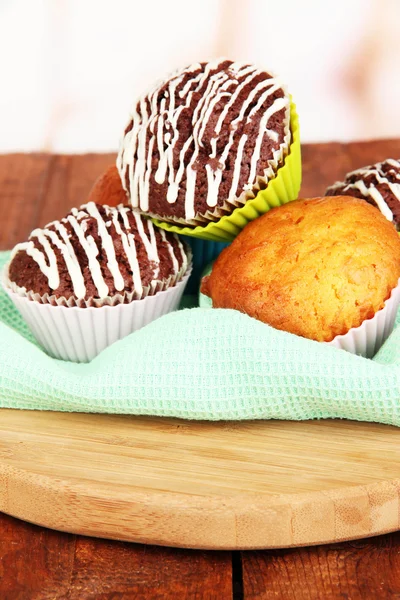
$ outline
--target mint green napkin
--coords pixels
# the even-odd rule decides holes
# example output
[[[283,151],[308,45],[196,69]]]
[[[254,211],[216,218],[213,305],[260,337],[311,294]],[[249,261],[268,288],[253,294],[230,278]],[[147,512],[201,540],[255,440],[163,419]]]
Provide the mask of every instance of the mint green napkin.
[[[198,308],[183,310],[167,315],[110,347],[89,364],[73,364],[49,358],[37,345],[6,295],[0,291],[0,407],[10,408],[168,416],[206,420],[281,419],[296,420],[335,417],[400,425],[400,326],[396,329],[373,361],[274,329],[236,311]],[[0,269],[8,257],[8,253],[0,253]]]

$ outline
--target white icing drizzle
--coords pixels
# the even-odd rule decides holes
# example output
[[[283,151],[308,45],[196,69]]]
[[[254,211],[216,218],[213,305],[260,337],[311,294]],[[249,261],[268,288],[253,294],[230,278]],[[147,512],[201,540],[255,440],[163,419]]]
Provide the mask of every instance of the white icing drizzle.
[[[289,119],[289,98],[285,92],[283,98],[276,98],[266,111],[263,107],[268,97],[283,87],[278,78],[265,79],[265,72],[259,70],[254,66],[241,63],[233,63],[224,71],[219,70],[226,59],[218,59],[204,65],[196,64],[175,73],[168,79],[158,83],[147,96],[143,96],[135,106],[130,117],[129,124],[132,128],[122,139],[117,161],[120,177],[133,205],[143,212],[149,212],[149,191],[154,149],[159,157],[155,180],[159,185],[168,180],[166,199],[169,204],[176,203],[180,184],[185,176],[186,181],[185,202],[185,219],[190,220],[196,216],[195,197],[197,173],[196,162],[201,148],[205,147],[205,132],[217,106],[224,102],[223,108],[218,117],[211,140],[210,163],[205,165],[208,186],[207,195],[207,204],[211,209],[218,204],[218,196],[226,161],[233,145],[237,141],[237,151],[234,159],[232,181],[228,201],[235,200],[241,172],[243,151],[248,138],[246,131],[242,131],[239,140],[237,130],[251,103],[256,102],[245,119],[247,125],[256,116],[259,124],[248,180],[244,189],[251,189],[256,180],[262,145],[265,136],[269,137],[275,144],[279,142],[279,136],[276,131],[268,129],[268,120],[278,111],[286,108],[286,119]],[[239,115],[230,123],[230,132],[225,146],[217,157],[217,149],[224,121],[244,88],[251,85],[253,80],[263,74],[264,79],[253,87],[242,104]],[[190,107],[194,93],[200,93],[200,98],[192,114],[192,132],[185,141],[177,158],[175,149],[179,139],[178,120],[183,110]],[[162,98],[158,94],[167,86]],[[127,175],[130,189],[126,189]]]
[[[395,160],[396,159],[387,159],[385,162],[385,163],[398,169],[400,168],[400,162]]]
[[[166,236],[166,232],[164,230],[160,229],[161,236],[163,240],[167,245],[168,249],[172,262],[174,273],[174,274],[178,273],[179,269],[179,264],[174,252],[173,246],[167,242]]]
[[[178,236],[175,235],[175,239],[177,240],[179,248],[181,253],[182,261],[182,268],[184,272],[186,271],[188,264],[188,259],[183,245],[180,240]]]
[[[60,284],[59,274],[57,264],[57,258],[43,232],[39,229],[35,229],[30,236],[36,237],[38,241],[43,247],[45,254],[34,246],[34,242],[31,240],[25,243],[21,243],[16,245],[11,255],[11,260],[20,250],[26,252],[38,265],[43,274],[48,278],[49,285],[52,289],[56,289]]]
[[[87,218],[88,215],[83,210],[75,208],[72,208],[71,210],[71,214],[77,218],[78,220]],[[50,225],[52,224],[51,222]],[[46,227],[48,227],[47,225]]]
[[[71,225],[82,247],[86,253],[88,260],[88,265],[91,276],[100,298],[107,297],[109,290],[105,282],[101,271],[100,264],[97,258],[99,251],[92,236],[85,237],[85,233],[81,227],[79,222],[74,216],[69,215],[66,219]]]
[[[241,139],[240,139],[237,151],[237,157],[235,163],[234,172],[231,186],[228,198],[235,197],[236,195],[236,191],[239,181],[240,174],[241,168],[241,161],[244,147],[247,141],[248,137],[247,135],[242,135]],[[208,206],[214,206],[217,204],[218,196],[218,188],[214,187],[212,189],[214,196],[208,197],[207,202]]]
[[[211,141],[212,151],[210,157],[213,158],[217,156],[217,145],[218,137],[221,132],[222,125],[228,113],[242,90],[255,78],[258,73],[255,67],[250,67],[242,71],[237,72],[237,76],[242,76],[248,72],[251,74],[243,80],[241,84],[237,85],[236,89],[222,111],[217,122],[215,129],[215,133],[216,137]],[[243,110],[243,106],[238,118],[234,121],[237,121],[244,112],[247,107],[260,89],[266,85],[270,85],[271,79],[263,82],[254,88],[250,93],[245,104],[245,108]],[[232,122],[232,127],[234,128],[236,122]]]
[[[251,183],[255,179],[257,163],[259,159],[261,151],[261,146],[264,135],[267,130],[267,124],[271,116],[283,108],[287,107],[287,98],[277,98],[274,102],[265,112],[260,122],[259,134],[258,135],[255,146],[251,161],[251,165],[249,179],[248,183]],[[270,94],[272,92],[269,90]]]
[[[231,130],[228,142],[220,158],[220,163],[224,165],[234,141],[234,134],[237,126],[244,118],[245,112],[260,90],[267,86],[269,88],[262,96],[264,100],[278,89],[280,85],[270,85],[277,80],[269,79],[258,84],[253,89],[242,106],[238,117],[231,122]],[[208,164],[206,167],[209,186],[208,190],[207,203],[211,207],[216,206],[218,201],[218,191],[222,178],[223,168],[213,171]],[[261,144],[265,131],[266,124],[271,116],[276,112],[282,108],[277,100],[282,100],[287,103],[287,98],[277,98],[265,114],[263,118],[263,123],[260,122],[259,135],[257,139],[259,146],[257,155],[257,143],[253,153],[251,165],[251,169],[255,170],[259,157]],[[233,200],[236,196],[236,190],[240,176],[241,166],[241,159],[244,146],[247,140],[247,134],[242,134],[238,147],[234,168],[233,178],[228,200]],[[250,172],[249,180],[245,186],[251,186],[256,174]],[[257,104],[246,119],[250,123],[251,117],[258,108]],[[233,103],[238,93],[238,89],[233,96]],[[219,131],[220,125],[217,124],[216,130]],[[245,81],[249,82],[250,78]]]
[[[382,213],[389,221],[393,221],[393,214],[382,196],[379,191],[376,187],[370,187],[369,194],[373,199]]]
[[[83,275],[79,263],[72,245],[71,244],[65,226],[58,222],[54,222],[54,226],[57,232],[49,231],[45,232],[45,235],[48,235],[51,241],[60,251],[66,264],[68,271],[70,274],[75,296],[78,298],[84,298],[86,290]],[[86,221],[82,221],[82,226],[86,226]],[[61,242],[57,234],[62,238]]]
[[[118,220],[118,216],[119,212],[117,208],[112,211],[112,219],[116,232],[120,235],[124,250],[128,260],[132,273],[132,277],[135,289],[138,294],[142,294],[143,289],[140,271],[140,267],[137,256],[135,238],[133,234],[124,232]]]
[[[97,223],[99,235],[101,239],[102,245],[106,253],[107,259],[107,266],[113,277],[115,289],[121,292],[124,288],[124,281],[119,269],[119,267],[116,259],[114,243],[112,238],[108,231],[105,223],[95,203],[91,202],[86,205],[86,209],[89,215],[95,218]]]
[[[147,223],[149,230],[150,238],[146,235],[142,219],[139,214],[134,212],[133,214],[136,221],[138,232],[145,247],[149,261],[154,263],[154,278],[158,278],[160,269],[159,267],[160,261],[158,253],[157,245],[153,223],[149,220]],[[163,238],[165,242],[169,244],[169,242],[164,238]]]
[[[75,298],[82,299],[86,297],[86,289],[84,275],[70,238],[75,235],[87,257],[88,269],[99,298],[106,298],[110,291],[104,279],[99,260],[100,249],[91,235],[87,235],[89,218],[95,219],[101,247],[107,258],[107,267],[113,278],[115,290],[122,292],[125,288],[125,283],[119,268],[116,257],[114,241],[109,231],[112,226],[120,237],[132,274],[132,279],[135,290],[140,297],[143,290],[143,285],[137,253],[137,239],[141,240],[153,269],[154,279],[158,279],[160,272],[160,262],[155,231],[152,221],[147,221],[148,235],[145,230],[142,217],[130,208],[122,205],[115,207],[104,207],[105,218],[100,212],[95,203],[90,202],[78,209],[72,209],[70,214],[62,220],[50,223],[43,229],[37,229],[32,232],[29,240],[16,246],[12,253],[11,260],[20,251],[25,251],[38,265],[41,271],[46,277],[50,288],[55,291],[60,285],[60,273],[55,248],[60,252],[71,280]],[[171,244],[167,238],[165,232],[161,232],[162,241],[167,247],[173,263],[174,275],[179,271],[179,264]],[[178,239],[178,244],[181,252],[183,267],[187,267],[187,258],[182,244]],[[133,215],[138,232],[133,232],[128,215]],[[41,249],[35,246],[34,239],[41,245]],[[71,226],[72,232],[66,228],[67,223]]]
[[[388,159],[386,161],[370,166],[355,170],[347,174],[345,182],[337,182],[326,191],[342,189],[343,194],[353,189],[360,191],[364,197],[371,197],[381,212],[389,221],[393,221],[393,213],[377,187],[379,185],[386,184],[395,198],[400,202],[400,160]],[[383,167],[387,165],[391,167],[390,172],[391,176],[395,178],[399,183],[394,183],[389,180]],[[367,187],[364,180],[372,175],[376,180],[376,184],[372,183]],[[357,179],[354,183],[348,183],[348,179],[354,177]]]

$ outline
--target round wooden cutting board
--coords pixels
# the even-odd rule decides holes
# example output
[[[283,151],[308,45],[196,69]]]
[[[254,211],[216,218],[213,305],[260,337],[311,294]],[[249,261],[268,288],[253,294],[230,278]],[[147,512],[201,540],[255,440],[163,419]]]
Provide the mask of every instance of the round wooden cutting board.
[[[172,546],[213,549],[273,548],[317,544],[369,536],[399,529],[400,451],[400,429],[388,426],[343,421],[210,423],[139,417],[20,411],[1,409],[0,414],[0,510],[16,517],[55,529],[92,536]]]

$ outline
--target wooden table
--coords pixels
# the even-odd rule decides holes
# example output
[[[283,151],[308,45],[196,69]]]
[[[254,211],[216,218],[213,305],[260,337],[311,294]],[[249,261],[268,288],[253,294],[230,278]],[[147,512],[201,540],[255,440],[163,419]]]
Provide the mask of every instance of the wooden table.
[[[332,599],[365,600],[400,598],[400,532],[362,541],[300,549],[248,552],[212,552],[171,549],[92,539],[43,529],[0,514],[0,600],[45,600],[49,599],[82,600],[111,600],[153,598],[181,600],[190,599],[259,599],[328,600]],[[27,237],[32,229],[64,214],[70,208],[84,202],[95,179],[114,159],[114,155],[93,155],[68,156],[43,154],[23,155],[0,155],[0,249],[7,249]],[[342,177],[348,170],[390,157],[400,158],[400,139],[364,143],[304,145],[303,150],[303,178],[302,197],[322,195],[327,185]]]

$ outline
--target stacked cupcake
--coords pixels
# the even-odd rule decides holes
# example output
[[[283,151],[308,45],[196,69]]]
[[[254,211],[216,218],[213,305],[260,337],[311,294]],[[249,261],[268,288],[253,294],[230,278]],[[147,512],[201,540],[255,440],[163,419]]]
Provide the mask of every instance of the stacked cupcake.
[[[188,285],[188,293],[196,293],[203,268],[251,221],[272,208],[297,198],[301,181],[301,164],[298,120],[294,105],[280,79],[253,65],[221,59],[205,63],[196,63],[155,84],[152,90],[135,102],[123,135],[117,160],[117,168],[111,168],[97,183],[93,192],[95,200],[107,197],[126,198],[135,210],[152,219],[159,228],[185,236],[193,251],[193,274]]]
[[[143,214],[156,218],[158,225],[174,231],[206,239],[231,240],[248,221],[267,211],[274,202],[280,204],[297,197],[299,185],[300,154],[291,148],[293,124],[297,128],[294,107],[291,115],[289,95],[279,79],[254,66],[222,59],[207,63],[197,63],[175,73],[167,79],[156,84],[152,90],[135,104],[124,133],[117,163],[122,183],[133,207]],[[279,173],[280,195],[264,192]],[[283,165],[289,153],[297,168]]]

